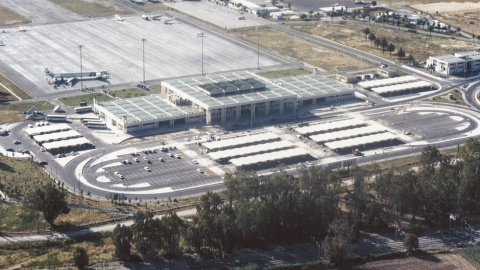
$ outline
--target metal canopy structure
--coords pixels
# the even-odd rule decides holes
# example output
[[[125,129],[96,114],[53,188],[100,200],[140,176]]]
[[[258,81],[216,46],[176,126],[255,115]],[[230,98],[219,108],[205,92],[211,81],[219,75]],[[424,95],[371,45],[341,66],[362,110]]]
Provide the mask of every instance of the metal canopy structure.
[[[425,88],[427,87],[431,87],[432,85],[431,83],[424,81],[417,81],[419,82],[415,82],[400,84],[394,85],[375,88],[370,89],[379,94],[384,94],[390,92],[396,92],[412,90]]]
[[[351,129],[344,130],[316,135],[309,136],[311,137],[309,138],[317,142],[326,142],[340,140],[344,139],[358,137],[373,134],[386,131],[385,130],[385,128],[381,126],[375,126],[368,126]]]
[[[259,164],[268,162],[277,161],[285,159],[290,158],[301,156],[308,155],[308,151],[304,149],[300,148],[289,149],[285,150],[277,151],[273,153],[266,153],[262,154],[232,159],[229,161],[236,166],[246,166],[255,164]]]
[[[359,126],[366,125],[364,124],[366,123],[361,120],[357,119],[349,119],[345,120],[337,121],[333,122],[321,123],[314,125],[303,127],[296,128],[295,130],[303,135],[307,135],[312,134],[325,132],[333,130],[341,129]]]
[[[33,136],[35,135],[46,134],[61,131],[70,130],[71,128],[68,124],[64,123],[60,123],[62,124],[49,125],[37,127],[30,128],[26,128],[25,131],[28,134],[26,135]]]
[[[43,145],[44,148],[49,151],[63,148],[74,147],[91,144],[91,142],[87,139],[83,137],[79,138],[77,138],[53,142],[45,143]]]
[[[288,148],[292,147],[294,145],[288,141],[277,141],[269,143],[255,145],[244,147],[236,148],[223,151],[211,152],[209,154],[210,157],[215,160],[219,160],[233,158],[241,156],[246,156],[258,153],[269,152],[273,155],[276,155],[276,152],[271,153],[271,151]]]
[[[240,137],[218,141],[212,142],[208,142],[203,144],[205,148],[213,151],[243,146],[251,144],[257,144],[263,142],[279,140],[280,138],[279,136],[273,133],[262,133],[248,136]]]
[[[375,143],[387,141],[395,139],[397,137],[393,134],[388,132],[383,132],[383,133],[353,138],[325,143],[325,147],[326,146],[334,150],[340,149],[351,148],[357,146],[365,145]]]
[[[407,75],[409,76],[404,76],[385,79],[376,80],[359,82],[358,85],[362,87],[367,89],[377,87],[381,87],[398,84],[414,82],[419,80],[420,79],[411,75]]]
[[[260,91],[266,89],[266,85],[263,83],[253,78],[244,79],[228,81],[215,83],[211,83],[198,86],[203,92],[211,96],[226,95],[233,94],[237,94],[241,92],[254,91]]]
[[[55,141],[69,139],[80,137],[82,137],[82,136],[78,131],[74,130],[69,130],[67,131],[55,132],[55,133],[39,135],[33,136],[33,139],[38,143],[42,143]]]

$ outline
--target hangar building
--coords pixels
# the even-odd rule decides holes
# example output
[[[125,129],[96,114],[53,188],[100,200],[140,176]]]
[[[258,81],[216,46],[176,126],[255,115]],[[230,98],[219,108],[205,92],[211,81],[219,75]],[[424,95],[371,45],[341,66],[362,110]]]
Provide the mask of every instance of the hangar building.
[[[313,74],[282,78],[271,81],[247,71],[239,71],[227,73],[201,76],[163,81],[161,85],[161,94],[108,102],[94,103],[94,111],[111,126],[128,133],[135,131],[196,122],[207,124],[219,124],[234,123],[245,119],[249,121],[254,118],[286,114],[295,114],[298,106],[315,104],[328,105],[354,98],[354,91],[332,80]]]

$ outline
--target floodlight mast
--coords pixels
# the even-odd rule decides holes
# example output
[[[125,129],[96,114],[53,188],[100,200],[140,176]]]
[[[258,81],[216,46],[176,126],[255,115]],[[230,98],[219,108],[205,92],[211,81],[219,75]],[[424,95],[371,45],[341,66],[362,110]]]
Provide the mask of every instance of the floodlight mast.
[[[202,43],[201,48],[201,53],[202,51],[201,58],[201,74],[203,77],[204,73],[203,63],[204,59],[203,40],[204,36],[205,38],[205,33],[203,32],[197,33],[196,37],[201,37],[202,40],[201,45]]]
[[[144,85],[145,83],[145,48],[144,46],[146,39],[144,38],[141,39],[142,45],[142,58],[143,74],[143,79],[142,81]]]
[[[83,74],[82,57],[82,51],[83,45],[78,45],[77,49],[78,47],[80,54],[80,79],[81,87],[81,91],[83,91]],[[72,84],[73,86],[73,83]]]

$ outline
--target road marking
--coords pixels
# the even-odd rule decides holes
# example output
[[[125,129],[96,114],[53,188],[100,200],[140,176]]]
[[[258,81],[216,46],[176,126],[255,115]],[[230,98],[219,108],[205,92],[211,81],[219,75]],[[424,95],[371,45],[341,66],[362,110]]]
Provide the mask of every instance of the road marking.
[[[18,96],[12,91],[4,85],[1,83],[0,82],[0,86],[1,86],[9,92],[18,99],[20,100],[24,100]]]

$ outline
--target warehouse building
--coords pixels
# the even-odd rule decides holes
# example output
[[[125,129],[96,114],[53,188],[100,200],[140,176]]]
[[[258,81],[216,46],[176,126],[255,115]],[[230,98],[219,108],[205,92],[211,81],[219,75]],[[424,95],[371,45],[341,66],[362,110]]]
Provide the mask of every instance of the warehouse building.
[[[317,104],[325,106],[348,100],[354,99],[354,91],[334,81],[315,75],[303,75],[278,79],[271,81],[246,71],[238,71],[229,73],[217,74],[164,81],[161,84],[161,94],[101,103],[94,102],[94,111],[112,127],[128,133],[140,130],[164,127],[195,122],[199,122],[207,125],[233,123],[245,120],[250,121],[257,117],[262,117],[286,114],[296,114],[298,106]]]

